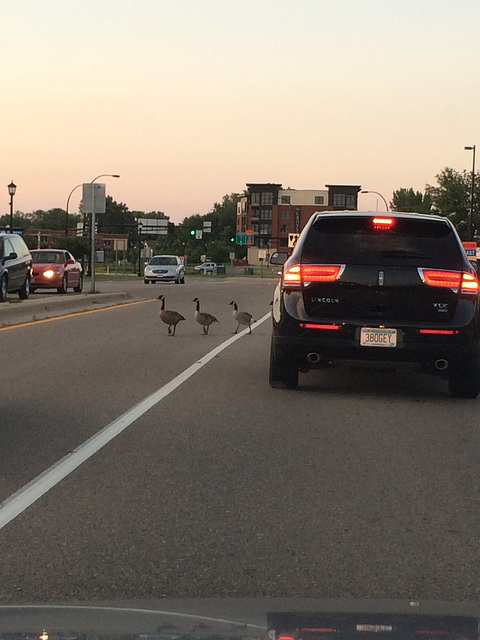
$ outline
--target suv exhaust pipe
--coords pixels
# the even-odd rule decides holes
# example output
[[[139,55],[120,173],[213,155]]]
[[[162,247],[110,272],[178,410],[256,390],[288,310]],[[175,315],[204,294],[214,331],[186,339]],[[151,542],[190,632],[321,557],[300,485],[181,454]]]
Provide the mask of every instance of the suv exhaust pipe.
[[[435,364],[435,368],[439,371],[444,371],[448,368],[449,364],[448,360],[444,359],[437,359],[434,364]]]
[[[306,358],[308,363],[311,364],[317,364],[321,361],[321,357],[318,353],[314,352],[311,352],[307,354]]]

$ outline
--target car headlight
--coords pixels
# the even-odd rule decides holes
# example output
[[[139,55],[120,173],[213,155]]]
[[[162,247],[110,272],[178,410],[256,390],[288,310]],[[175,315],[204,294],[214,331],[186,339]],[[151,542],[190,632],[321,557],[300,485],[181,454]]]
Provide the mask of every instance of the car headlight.
[[[50,269],[43,272],[43,276],[50,279],[51,278],[55,275],[55,272],[51,269]]]

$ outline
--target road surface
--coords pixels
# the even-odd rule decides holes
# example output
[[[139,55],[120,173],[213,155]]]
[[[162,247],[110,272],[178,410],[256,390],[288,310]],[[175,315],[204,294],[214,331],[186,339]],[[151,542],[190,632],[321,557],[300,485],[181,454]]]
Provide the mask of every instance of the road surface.
[[[278,391],[267,386],[270,322],[260,320],[269,313],[273,282],[264,279],[189,279],[184,286],[166,285],[142,288],[134,304],[21,327],[0,330],[0,345],[3,362],[0,441],[0,519],[15,504],[19,512],[0,529],[0,602],[118,601],[169,598],[227,597],[398,598],[444,600],[477,600],[480,588],[479,402],[448,399],[445,382],[406,371],[376,371],[343,367],[301,375],[298,391]],[[60,461],[73,451],[70,462],[96,444],[82,445],[110,424],[117,429],[123,414],[128,425],[61,479]],[[233,299],[256,317],[253,333],[229,342],[235,326],[228,303]],[[159,301],[149,299],[164,292],[168,306],[186,315],[173,339],[158,319]],[[199,296],[202,309],[218,316],[207,337],[193,318],[193,297]],[[50,469],[53,485],[29,507],[28,492],[40,490],[39,475]]]

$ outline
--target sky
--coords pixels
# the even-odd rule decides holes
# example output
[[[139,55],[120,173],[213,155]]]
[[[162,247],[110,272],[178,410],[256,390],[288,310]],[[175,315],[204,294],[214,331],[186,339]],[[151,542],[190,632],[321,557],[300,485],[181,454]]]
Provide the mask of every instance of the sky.
[[[120,178],[103,177],[108,194],[134,211],[164,211],[175,223],[187,215],[207,213],[227,193],[242,192],[247,182],[273,182],[297,189],[323,189],[326,183],[360,184],[363,189],[379,191],[389,202],[394,190],[404,187],[422,191],[444,167],[472,170],[472,153],[463,146],[480,143],[480,1],[471,0],[0,0],[2,19],[0,26],[2,97],[0,104],[0,186],[1,214],[9,211],[8,185],[12,179],[17,186],[13,208],[26,213],[39,209],[64,208],[72,188],[101,174],[120,174]],[[379,200],[375,194],[359,195],[359,208],[375,210]],[[71,195],[69,212],[77,212],[81,188]]]

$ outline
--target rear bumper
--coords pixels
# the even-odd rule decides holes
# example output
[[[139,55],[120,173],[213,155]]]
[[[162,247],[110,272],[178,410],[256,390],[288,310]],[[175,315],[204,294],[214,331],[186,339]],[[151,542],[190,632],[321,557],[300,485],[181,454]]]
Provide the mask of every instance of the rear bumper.
[[[343,327],[332,336],[333,331],[310,330],[296,336],[284,336],[273,330],[273,338],[275,346],[285,358],[300,367],[313,368],[312,364],[307,361],[308,354],[318,354],[322,360],[348,360],[428,364],[434,363],[437,359],[444,359],[452,364],[475,358],[480,356],[480,347],[478,342],[468,335],[468,331],[460,331],[457,335],[449,336],[425,336],[417,335],[411,330],[405,332],[399,329],[397,347],[389,347],[361,346],[357,331],[353,331],[353,336]]]

